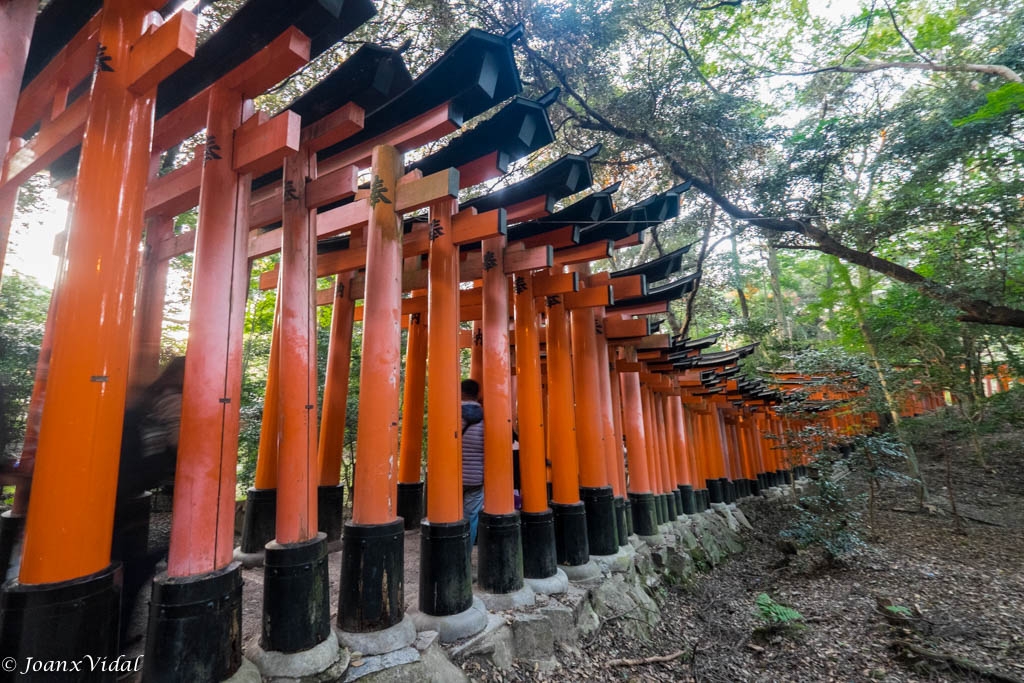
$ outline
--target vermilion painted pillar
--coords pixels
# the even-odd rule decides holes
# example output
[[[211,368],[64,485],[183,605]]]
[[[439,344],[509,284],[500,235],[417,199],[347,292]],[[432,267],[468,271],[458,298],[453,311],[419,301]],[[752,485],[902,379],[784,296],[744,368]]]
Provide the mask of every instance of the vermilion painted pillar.
[[[423,614],[440,617],[471,612],[473,599],[470,554],[470,522],[464,518],[462,474],[462,426],[460,400],[459,326],[459,250],[453,239],[453,216],[457,210],[457,201],[450,196],[430,203],[430,246],[428,272],[427,387],[427,518],[421,523],[419,609]],[[479,630],[487,624],[484,618]]]
[[[618,546],[628,546],[629,526],[627,510],[623,452],[620,420],[619,387],[617,374],[614,370],[614,363],[609,363],[609,349],[603,326],[604,308],[595,309],[594,325],[596,344],[595,370],[599,382],[600,418],[603,437],[605,469],[612,490],[614,518]]]
[[[479,524],[478,585],[485,591],[498,594],[512,593],[523,588],[523,554],[519,515],[514,506],[514,482],[512,448],[512,408],[509,333],[509,303],[508,278],[504,272],[505,237],[496,237],[483,241],[481,254],[483,271],[482,372],[481,386],[485,388],[484,409],[484,507]]]
[[[306,192],[309,181],[316,177],[315,154],[304,145],[283,163],[282,226],[279,297],[280,305],[280,348],[278,362],[279,414],[277,510],[274,540],[266,544],[261,649],[287,655],[310,651],[326,642],[337,643],[331,631],[326,534],[318,530],[317,363],[316,240],[315,212],[306,208]]]
[[[677,472],[679,477],[677,489],[680,493],[681,511],[685,514],[692,514],[698,511],[693,485],[695,481],[692,448],[694,436],[687,418],[687,409],[683,404],[681,395],[677,394],[671,398],[671,408],[677,436]]]
[[[160,216],[147,222],[145,238],[145,254],[139,280],[139,288],[133,332],[130,374],[130,393],[136,393],[154,381],[159,376],[162,325],[166,286],[169,263],[167,259],[159,258],[156,250],[161,241],[173,236],[173,218]]]
[[[548,395],[547,406],[547,448],[552,468],[552,508],[554,517],[558,563],[569,566],[579,566],[589,562],[589,547],[585,507],[580,500],[580,476],[573,382],[573,366],[568,315],[560,294],[546,297],[546,343]]]
[[[351,294],[351,288],[354,271],[337,274],[335,283],[331,324],[317,455],[319,472],[318,505],[318,528],[326,533],[328,542],[333,542],[341,538],[345,486],[341,480],[341,468],[345,434],[355,306]]]
[[[427,331],[425,316],[417,312],[409,315],[401,434],[398,493],[398,513],[403,519],[406,530],[418,529],[423,518],[424,502],[424,484],[421,478],[421,473],[424,413],[424,398],[426,385]],[[412,293],[426,295],[422,289]]]
[[[619,545],[615,515],[614,492],[610,484],[605,440],[606,430],[601,375],[607,375],[606,362],[602,358],[597,336],[594,308],[571,309],[570,316],[576,424],[586,426],[577,430],[577,440],[580,472],[579,491],[586,513],[586,527],[590,554],[598,555],[615,555]]]
[[[7,0],[0,4],[0,167],[7,155],[12,126],[37,11],[39,0]],[[17,187],[0,189],[0,276],[2,274],[17,195]]]
[[[226,677],[240,665],[235,629],[240,622],[241,564],[232,562],[245,303],[249,281],[247,212],[238,209],[249,204],[251,175],[240,175],[234,168],[233,136],[248,108],[240,93],[216,86],[211,89],[206,122],[207,144],[200,188],[191,304],[168,568],[155,580],[146,661],[147,676],[168,669],[186,647],[185,634],[196,627],[177,617],[177,606],[207,599],[217,605],[204,625],[202,640],[224,644],[203,652],[213,660],[197,662],[196,667],[213,666],[213,676]],[[192,676],[192,669],[184,666],[181,675]],[[218,653],[220,647],[227,648],[229,654]]]
[[[401,329],[402,261],[402,220],[394,209],[398,181],[403,169],[402,155],[394,147],[382,145],[373,149],[371,170],[370,217],[366,230],[366,281],[368,285],[365,292],[360,389],[361,395],[374,399],[360,401],[353,497],[353,519],[345,524],[337,624],[345,632],[372,632],[398,626],[404,619],[403,575],[404,537],[403,522],[396,517]]]
[[[628,349],[624,360],[628,367],[620,370],[622,397],[622,410],[629,472],[628,489],[632,511],[633,529],[639,536],[652,536],[658,534],[657,507],[652,486],[646,451],[646,441],[647,437],[643,412],[642,392],[639,377],[639,366],[635,360],[635,350]]]
[[[667,494],[669,502],[670,521],[674,521],[682,512],[680,495],[678,490],[679,478],[677,465],[678,451],[678,437],[670,402],[671,396],[659,391],[659,408],[664,430],[666,443],[665,454],[669,473]]]
[[[120,583],[110,557],[120,444],[125,404],[135,284],[156,87],[140,95],[132,92],[132,45],[141,35],[149,8],[146,3],[106,0],[99,28],[99,40],[106,48],[108,70],[97,72],[90,91],[68,246],[68,261],[53,329],[53,345],[19,580],[6,586],[0,600],[0,650],[24,663],[30,655],[40,660],[84,660],[86,655],[115,658],[118,650],[117,629]],[[16,13],[20,23],[3,25],[0,43],[12,52],[11,69],[3,69],[5,108],[17,99],[9,84],[18,83],[24,58],[13,59],[23,52],[33,5],[20,2],[4,10]],[[63,623],[85,623],[89,628],[55,629],[55,613]],[[1,126],[5,149],[10,120]]]
[[[278,286],[274,291],[275,301],[269,355],[254,479],[254,485],[247,490],[239,552],[247,554],[263,554],[266,544],[274,538],[276,526],[278,468],[278,456],[280,437],[280,389],[279,385],[281,341],[281,313],[282,299],[279,275]]]
[[[306,183],[315,173],[306,150],[302,150],[284,161],[284,182],[293,189],[284,195],[279,297],[281,301],[281,339],[279,361],[279,397],[280,430],[278,460],[278,504],[275,541],[280,544],[302,544],[315,539],[317,532],[317,434],[316,283],[316,239],[315,226],[304,201]]]
[[[483,369],[484,347],[483,331],[484,327],[481,321],[477,320],[472,322],[472,337],[469,378],[478,382],[482,389],[484,373]]]
[[[658,430],[654,420],[651,405],[651,393],[649,387],[642,383],[642,407],[645,432],[645,451],[648,469],[650,473],[651,486],[655,499],[657,521],[659,525],[667,521],[667,511],[664,496],[664,483],[658,453],[660,447]]]
[[[546,447],[540,355],[538,314],[536,309],[532,274],[516,274],[513,279],[515,334],[515,357],[517,388],[517,418],[520,449],[520,476],[522,501],[521,526],[524,555],[524,576],[528,579],[545,580],[558,574],[553,514],[547,503]]]
[[[614,458],[614,467],[609,468],[615,473],[616,489],[616,494],[625,498],[627,494],[627,488],[625,472],[625,459],[624,455],[625,439],[622,409],[622,384],[615,360],[615,349],[607,348],[606,356],[609,370],[608,375],[608,390],[610,395],[613,426],[613,436],[611,448]]]

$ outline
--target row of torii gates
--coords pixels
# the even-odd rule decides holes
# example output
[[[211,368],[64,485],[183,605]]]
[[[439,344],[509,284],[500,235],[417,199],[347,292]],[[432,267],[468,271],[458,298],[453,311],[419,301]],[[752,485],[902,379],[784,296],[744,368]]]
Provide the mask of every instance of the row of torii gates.
[[[754,347],[707,353],[718,338],[682,339],[659,333],[654,317],[694,287],[700,273],[678,277],[686,247],[626,271],[592,272],[589,264],[640,242],[642,231],[677,216],[685,184],[616,210],[611,186],[556,209],[556,203],[592,187],[589,163],[599,149],[567,155],[515,184],[459,203],[460,191],[504,175],[510,163],[554,141],[546,110],[559,93],[524,99],[512,49],[520,28],[499,36],[472,29],[418,77],[411,78],[399,51],[365,44],[311,90],[273,118],[255,110],[252,101],[373,16],[371,0],[250,0],[197,50],[195,16],[153,0],[55,0],[37,14],[37,0],[8,0],[0,9],[0,139],[5,144],[0,189],[0,254],[4,253],[18,186],[45,169],[70,203],[69,225],[47,326],[21,470],[29,471],[0,530],[8,549],[24,525],[19,572],[0,592],[0,653],[47,660],[117,655],[119,577],[110,549],[125,395],[156,377],[168,259],[194,252],[191,309],[168,567],[154,581],[145,657],[145,680],[225,680],[241,664],[241,571],[233,551],[244,313],[252,259],[280,252],[279,266],[259,280],[278,294],[255,488],[249,492],[241,552],[265,551],[262,650],[301,654],[332,638],[326,543],[342,540],[337,636],[370,654],[375,633],[398,648],[415,636],[403,595],[403,531],[421,529],[418,613],[425,621],[467,613],[474,599],[461,485],[460,347],[471,346],[473,373],[484,387],[485,505],[480,528],[477,589],[496,596],[558,585],[562,572],[620,552],[630,534],[653,538],[665,522],[752,494],[801,472],[809,454],[785,448],[784,431],[800,425],[773,410],[793,377],[769,384],[741,376],[738,364]],[[362,320],[360,393],[351,519],[343,524],[340,476],[353,323]],[[316,306],[333,305],[324,401],[317,411]],[[204,137],[192,161],[161,176],[164,154],[201,131]],[[403,157],[503,103],[498,111],[414,162]],[[521,512],[513,505],[513,422],[520,446]],[[829,403],[820,416],[850,430],[858,420]],[[174,218],[198,206],[198,228],[177,234]],[[421,446],[424,399],[428,410],[424,487]],[[317,292],[316,277],[335,275],[333,288]],[[403,382],[402,331],[408,334]]]

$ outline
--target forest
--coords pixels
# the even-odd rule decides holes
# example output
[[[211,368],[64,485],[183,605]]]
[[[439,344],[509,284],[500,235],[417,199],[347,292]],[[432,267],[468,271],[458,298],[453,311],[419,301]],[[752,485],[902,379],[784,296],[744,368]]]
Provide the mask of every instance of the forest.
[[[882,414],[888,430],[862,439],[851,458],[823,448],[819,458],[823,493],[783,514],[766,510],[750,555],[701,580],[675,600],[679,619],[631,645],[599,639],[562,662],[580,677],[602,675],[601,657],[655,655],[680,648],[695,680],[739,680],[751,668],[770,680],[1020,680],[1024,675],[1024,629],[1020,617],[1024,476],[1024,67],[1024,4],[1013,0],[459,0],[381,0],[376,18],[255,103],[276,114],[366,41],[400,49],[415,75],[470,27],[498,33],[523,25],[517,55],[527,97],[559,90],[550,112],[557,140],[517,163],[502,184],[520,179],[561,155],[603,145],[593,164],[596,189],[620,182],[617,207],[686,182],[678,218],[646,231],[641,245],[618,251],[598,269],[620,270],[688,245],[683,273],[701,272],[698,287],[671,306],[664,328],[681,337],[720,334],[716,350],[759,344],[744,364],[747,374],[769,377],[774,370],[854,378],[862,397],[855,410]],[[51,287],[8,263],[0,287],[0,455],[11,460],[20,452]],[[276,292],[259,288],[259,275],[275,266],[277,256],[255,261],[246,312],[238,494],[253,483]],[[162,356],[182,356],[187,348],[191,255],[176,257],[168,282]],[[40,176],[21,191],[9,249],[16,254],[53,202]],[[754,589],[801,608],[799,629],[767,627],[751,640]],[[360,328],[356,323],[344,466],[351,469],[359,389]],[[208,34],[237,8],[238,0],[196,2],[201,34]],[[942,393],[946,406],[929,415],[904,415],[904,402],[915,393]],[[666,664],[640,663],[631,680],[674,680]],[[326,361],[330,309],[320,308],[320,382]],[[190,160],[198,138],[167,157],[166,171]],[[872,611],[872,625],[843,623],[845,609]],[[840,435],[794,434],[791,439],[832,444]],[[801,661],[808,649],[827,654],[828,666]],[[177,217],[176,231],[195,228],[195,211]],[[498,672],[480,669],[471,675],[499,681]],[[541,673],[520,671],[521,680],[542,680]],[[715,655],[710,640],[729,645]]]

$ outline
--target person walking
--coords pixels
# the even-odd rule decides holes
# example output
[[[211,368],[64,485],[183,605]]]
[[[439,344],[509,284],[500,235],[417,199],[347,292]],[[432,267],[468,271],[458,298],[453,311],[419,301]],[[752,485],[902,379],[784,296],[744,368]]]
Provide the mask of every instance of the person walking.
[[[483,418],[479,383],[471,379],[465,379],[461,384],[462,444],[462,476],[464,511],[464,517],[470,522],[470,546],[475,545],[479,514],[483,506],[484,439]]]

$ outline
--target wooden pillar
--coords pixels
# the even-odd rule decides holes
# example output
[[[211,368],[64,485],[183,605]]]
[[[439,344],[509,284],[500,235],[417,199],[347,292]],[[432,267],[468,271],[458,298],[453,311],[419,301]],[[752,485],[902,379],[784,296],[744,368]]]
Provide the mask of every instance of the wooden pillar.
[[[20,578],[22,584],[57,583],[101,572],[109,565],[118,459],[126,391],[133,304],[155,89],[139,97],[128,90],[132,42],[141,35],[147,7],[127,0],[107,0],[100,26],[100,41],[106,48],[112,70],[97,73],[90,96],[68,247],[68,264],[54,328],[54,345],[41,428]],[[68,509],[80,510],[81,514],[68,515]]]
[[[424,414],[424,399],[426,384],[427,340],[427,326],[422,313],[409,314],[405,370],[404,394],[402,408],[402,426],[400,442],[399,478],[398,489],[398,514],[403,518],[406,529],[418,529],[423,516],[424,494],[421,478]],[[426,293],[420,290],[413,295]]]
[[[580,472],[579,491],[586,513],[587,535],[591,555],[615,555],[619,545],[613,488],[609,485],[608,456],[606,452],[605,435],[612,425],[606,425],[601,376],[607,376],[606,363],[599,347],[594,307],[571,309],[570,316],[576,424],[585,426],[577,431],[577,440]]]
[[[625,367],[620,370],[623,403],[622,408],[629,474],[628,487],[634,531],[641,536],[652,536],[658,533],[657,507],[653,487],[653,473],[649,468],[646,443],[648,439],[643,410],[643,395],[639,377],[640,366],[636,361],[636,353],[632,347],[627,347],[624,353]]]
[[[485,487],[484,510],[490,515],[504,515],[514,513],[512,445],[512,408],[510,384],[508,278],[504,273],[504,237],[497,237],[484,241],[482,252],[484,276],[483,281],[483,302],[482,387],[486,387],[486,397],[483,405],[485,437]]]
[[[340,539],[343,527],[345,485],[341,481],[341,468],[345,434],[354,315],[355,305],[350,293],[354,271],[346,271],[338,274],[335,279],[332,315],[321,419],[317,444],[318,487],[317,492],[318,507],[317,514],[318,530],[325,532],[329,543]]]
[[[39,0],[6,0],[0,3],[0,170],[8,152],[12,126],[37,11]],[[0,188],[0,276],[2,274],[17,195],[17,187]]]
[[[317,534],[317,405],[318,394],[316,343],[316,242],[315,219],[305,205],[305,190],[308,180],[315,176],[315,160],[311,161],[309,152],[304,148],[284,161],[284,186],[292,190],[283,192],[282,239],[279,298],[281,302],[281,348],[279,358],[280,423],[281,427],[278,458],[278,505],[276,519],[276,541],[281,544],[293,544],[312,540]]]
[[[348,271],[337,275],[334,295],[322,412],[318,444],[319,483],[323,487],[332,487],[341,484],[341,463],[343,451],[346,420],[355,306],[351,294],[351,284],[355,271]]]
[[[51,356],[18,582],[7,583],[0,597],[0,650],[18,660],[85,660],[86,655],[112,660],[116,657],[120,585],[118,572],[111,562],[111,543],[130,354],[132,318],[156,91],[155,81],[143,91],[134,74],[157,68],[166,57],[139,47],[152,5],[128,0],[106,0],[97,31],[106,58],[93,79],[85,106],[86,118],[67,247],[67,263],[55,313]],[[21,64],[3,69],[3,108],[18,98],[9,89],[20,81]],[[4,23],[0,43],[9,50],[9,42],[27,40],[28,28]],[[35,4],[19,2],[4,8],[27,20]],[[88,628],[54,629],[55,612],[67,623],[87,624]],[[1,125],[4,149],[11,122]],[[178,37],[188,43],[188,27]]]
[[[547,401],[547,448],[552,470],[552,498],[551,505],[554,515],[557,557],[560,564],[572,566],[584,565],[589,562],[589,544],[585,506],[580,500],[580,469],[573,383],[573,363],[568,314],[561,294],[546,296],[546,355],[548,396]],[[552,274],[560,272],[562,268],[554,268]]]
[[[211,89],[206,127],[207,151],[202,172],[194,262],[189,336],[185,374],[168,575],[178,577],[207,573],[226,567],[232,560],[235,489],[245,301],[248,287],[247,212],[237,210],[249,204],[251,176],[238,174],[233,166],[234,152],[231,140],[244,115],[241,95],[216,85]]]
[[[445,197],[430,203],[430,246],[428,271],[427,388],[427,519],[421,524],[419,607],[423,613],[433,616],[448,616],[470,611],[472,604],[472,595],[470,522],[464,518],[462,467],[462,426],[460,400],[459,325],[459,250],[453,239],[453,216],[457,210],[457,199]]]
[[[402,521],[397,518],[397,481],[402,279],[402,222],[394,207],[398,181],[404,166],[401,154],[392,146],[382,145],[374,148],[372,156],[369,224],[366,229],[366,283],[374,283],[365,291],[360,383],[361,396],[374,398],[360,401],[353,495],[353,519],[345,525],[337,624],[345,632],[379,631],[398,624],[404,619],[404,533]]]
[[[160,216],[147,221],[144,256],[139,281],[139,288],[133,332],[129,388],[130,393],[136,392],[152,383],[159,376],[160,364],[161,338],[167,276],[169,265],[168,260],[159,256],[157,249],[160,242],[171,237],[173,233],[173,218]]]
[[[516,402],[520,457],[520,476],[522,503],[521,530],[523,547],[524,577],[532,579],[546,579],[558,573],[553,513],[548,507],[547,496],[545,417],[540,358],[538,313],[536,309],[533,276],[527,272],[513,277],[515,340],[515,359],[517,398]]]
[[[475,320],[472,324],[472,340],[470,360],[470,367],[469,378],[475,380],[483,389],[484,383],[484,372],[483,368],[484,358],[484,326],[481,321]]]
[[[456,210],[455,202],[448,198],[436,201],[430,206],[431,232],[428,285],[427,362],[427,408],[428,412],[427,435],[427,520],[432,524],[447,524],[459,522],[463,517],[462,477],[459,342],[459,264],[458,249],[452,238],[452,217]]]
[[[579,477],[578,446],[574,408],[573,377],[569,327],[565,307],[560,294],[546,297],[547,314],[546,335],[547,376],[548,395],[547,406],[547,449],[552,468],[552,502],[570,506],[579,502]]]
[[[523,587],[523,554],[519,516],[514,507],[514,483],[512,441],[512,402],[509,333],[509,304],[508,277],[504,272],[505,236],[484,240],[482,244],[483,302],[482,386],[487,388],[484,403],[484,507],[479,523],[478,583],[484,591],[502,594],[514,592]]]

